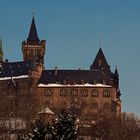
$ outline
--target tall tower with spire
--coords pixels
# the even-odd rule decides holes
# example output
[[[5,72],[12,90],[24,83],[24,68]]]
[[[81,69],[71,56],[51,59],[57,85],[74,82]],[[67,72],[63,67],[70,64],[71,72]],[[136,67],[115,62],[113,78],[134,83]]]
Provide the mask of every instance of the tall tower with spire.
[[[0,62],[3,62],[3,56],[2,43],[2,39],[0,35]]]
[[[45,50],[46,42],[45,40],[41,40],[39,39],[36,27],[34,16],[33,16],[31,25],[29,33],[27,40],[26,40],[22,42],[22,46],[23,60],[26,61],[33,63],[36,63],[37,66],[42,66],[43,69],[44,67],[44,60]]]

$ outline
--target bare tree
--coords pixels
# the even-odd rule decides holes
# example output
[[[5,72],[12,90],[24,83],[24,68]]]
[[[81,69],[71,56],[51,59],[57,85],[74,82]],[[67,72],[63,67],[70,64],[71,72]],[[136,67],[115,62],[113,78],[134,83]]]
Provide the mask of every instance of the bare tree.
[[[102,110],[101,112],[101,110],[95,114],[95,120],[92,126],[93,134],[93,136],[99,138],[100,140],[104,139],[105,140],[113,140],[111,139],[120,140],[135,140],[139,139],[140,135],[140,128],[138,124],[139,120],[139,119],[135,114],[131,113],[123,113],[119,115],[121,116],[117,116],[108,112]]]
[[[138,123],[139,119],[135,114],[131,113],[122,113],[120,117],[121,118],[117,118],[115,127],[114,129],[113,127],[114,131],[112,131],[115,135],[113,136],[117,139],[115,140],[135,140],[139,137],[140,133],[139,131],[140,129]],[[117,130],[117,131],[115,130],[116,128]]]

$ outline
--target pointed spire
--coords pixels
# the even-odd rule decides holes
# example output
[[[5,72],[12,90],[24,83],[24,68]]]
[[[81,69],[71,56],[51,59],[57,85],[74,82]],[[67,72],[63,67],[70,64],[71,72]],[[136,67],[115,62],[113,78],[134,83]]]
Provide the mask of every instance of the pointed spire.
[[[3,56],[2,43],[2,36],[0,34],[0,61],[3,61]]]
[[[0,34],[0,52],[2,49],[2,36]]]
[[[27,39],[27,43],[31,44],[35,45],[33,44],[38,44],[40,41],[38,37],[37,31],[35,23],[34,16],[33,16],[31,25],[29,35]]]
[[[110,67],[107,62],[103,52],[101,48],[100,48],[91,66],[90,65],[90,70],[96,69],[97,70],[101,70],[105,72],[103,73],[106,73],[108,75],[112,74],[111,73]]]
[[[114,73],[114,85],[115,85],[118,90],[119,88],[119,74],[117,69],[117,65]],[[119,91],[119,95],[120,97],[120,93]]]
[[[99,50],[96,56],[92,65],[91,64],[91,69],[96,69],[103,65],[103,63],[106,63],[108,65],[105,57],[103,52],[101,48],[99,48]]]
[[[118,70],[116,65],[115,73],[113,73],[117,76],[119,76]]]

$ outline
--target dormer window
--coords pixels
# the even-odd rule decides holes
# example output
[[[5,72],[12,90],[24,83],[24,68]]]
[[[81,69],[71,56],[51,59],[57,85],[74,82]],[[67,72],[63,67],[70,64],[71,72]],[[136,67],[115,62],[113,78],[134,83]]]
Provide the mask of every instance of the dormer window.
[[[98,61],[99,66],[103,65],[102,64],[102,62],[100,58]]]

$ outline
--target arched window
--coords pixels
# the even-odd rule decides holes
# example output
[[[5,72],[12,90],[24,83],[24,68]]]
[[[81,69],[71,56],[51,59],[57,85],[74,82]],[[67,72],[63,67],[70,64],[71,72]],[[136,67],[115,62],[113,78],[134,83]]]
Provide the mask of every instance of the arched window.
[[[45,90],[45,94],[44,92],[45,96],[52,96],[52,90],[50,89]]]
[[[13,112],[10,113],[10,118],[14,118],[15,116]]]
[[[103,91],[103,96],[106,97],[110,97],[110,91],[106,89],[106,90]]]
[[[86,102],[82,102],[81,105],[81,109],[83,109],[87,108],[87,103]]]
[[[88,95],[88,90],[84,90],[86,89],[82,90],[81,91],[81,96],[83,97],[87,97]]]
[[[60,89],[60,96],[67,96],[67,90],[66,89],[62,89],[61,91]]]
[[[67,103],[65,101],[61,101],[61,102],[60,104],[61,108],[65,109],[63,108],[67,108]]]
[[[108,109],[112,108],[111,107],[110,103],[107,102],[103,104],[103,108],[108,110]]]
[[[91,104],[91,108],[94,109],[98,109],[98,103],[94,102]]]
[[[21,110],[18,114],[18,117],[24,117],[25,113],[26,112],[21,112]]]
[[[94,97],[98,97],[99,95],[99,94],[98,90],[95,89],[91,91],[91,96]]]
[[[51,102],[47,100],[45,104],[45,107],[49,107],[50,109],[51,105]]]
[[[71,91],[71,95],[74,96],[78,96],[78,90],[74,89],[72,90]]]

